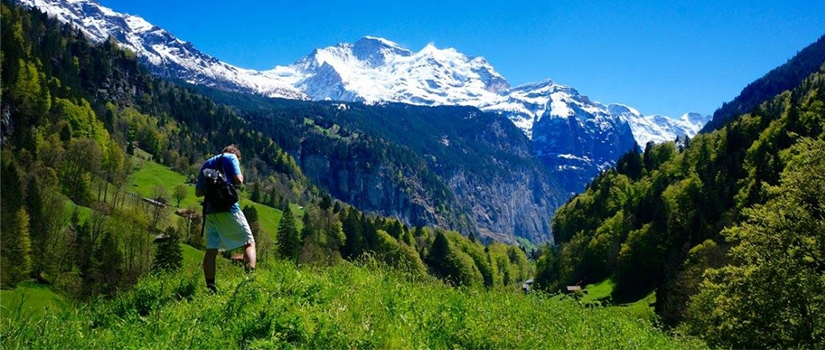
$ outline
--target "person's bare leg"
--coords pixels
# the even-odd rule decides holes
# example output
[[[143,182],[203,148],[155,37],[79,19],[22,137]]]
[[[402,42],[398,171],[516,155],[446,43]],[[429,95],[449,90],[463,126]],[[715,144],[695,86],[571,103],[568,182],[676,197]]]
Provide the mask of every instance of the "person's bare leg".
[[[247,267],[250,269],[255,269],[256,265],[256,247],[255,242],[251,242],[245,246],[244,252],[246,263],[247,261]]]
[[[212,292],[216,291],[215,286],[216,262],[216,257],[218,253],[218,249],[207,249],[204,256],[203,261],[203,271],[207,286]]]

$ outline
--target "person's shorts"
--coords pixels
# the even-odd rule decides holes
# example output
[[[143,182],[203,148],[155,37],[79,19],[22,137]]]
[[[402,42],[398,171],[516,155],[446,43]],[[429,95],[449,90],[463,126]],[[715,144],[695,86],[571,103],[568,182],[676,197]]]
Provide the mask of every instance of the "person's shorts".
[[[242,211],[235,212],[226,212],[207,214],[205,226],[206,244],[206,249],[231,250],[255,242],[254,238],[249,225]]]

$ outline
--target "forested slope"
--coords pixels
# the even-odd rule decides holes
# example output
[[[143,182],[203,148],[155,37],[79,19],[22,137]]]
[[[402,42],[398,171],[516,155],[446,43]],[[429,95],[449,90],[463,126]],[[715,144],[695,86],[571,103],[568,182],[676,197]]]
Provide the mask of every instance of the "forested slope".
[[[823,174],[825,145],[825,71],[821,70],[805,78],[797,87],[782,93],[718,129],[679,144],[648,145],[642,154],[631,152],[622,157],[616,167],[595,179],[584,192],[559,209],[552,224],[560,247],[546,250],[539,262],[537,283],[551,290],[583,280],[595,281],[612,276],[618,286],[613,300],[625,300],[656,290],[656,310],[666,325],[682,327],[708,339],[711,345],[739,348],[793,347],[816,348],[825,345],[825,283],[825,216],[825,181]],[[825,57],[819,56],[820,67]]]

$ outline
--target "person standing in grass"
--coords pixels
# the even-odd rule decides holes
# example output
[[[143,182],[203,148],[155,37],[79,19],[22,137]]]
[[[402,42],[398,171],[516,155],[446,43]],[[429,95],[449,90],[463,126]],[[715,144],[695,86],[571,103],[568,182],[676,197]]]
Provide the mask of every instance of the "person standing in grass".
[[[219,250],[230,250],[243,247],[247,273],[255,270],[256,262],[256,249],[254,237],[247,221],[237,202],[226,212],[217,212],[206,199],[203,203],[204,209],[204,232],[206,236],[206,251],[203,261],[203,270],[207,288],[212,292],[216,292],[215,280],[216,266],[216,258]],[[226,181],[231,181],[237,186],[243,184],[244,179],[240,169],[241,152],[234,144],[225,147],[221,153],[205,161],[200,170],[196,184],[196,197],[206,196],[206,180],[203,173],[204,169],[215,169],[225,171]]]

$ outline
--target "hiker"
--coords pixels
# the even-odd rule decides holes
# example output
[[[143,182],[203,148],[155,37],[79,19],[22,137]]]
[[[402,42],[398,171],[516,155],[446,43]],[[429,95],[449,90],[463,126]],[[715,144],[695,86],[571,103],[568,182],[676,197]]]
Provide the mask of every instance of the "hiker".
[[[203,270],[207,288],[212,292],[216,292],[215,280],[216,264],[216,258],[219,250],[230,250],[243,247],[246,264],[245,268],[247,272],[254,271],[256,264],[256,247],[252,232],[246,219],[237,202],[232,205],[227,212],[217,212],[213,205],[206,199],[203,203],[204,218],[204,225],[203,229],[206,236],[206,251],[203,261]],[[243,184],[244,180],[240,168],[241,151],[233,144],[224,148],[220,154],[212,157],[204,162],[198,175],[196,186],[196,197],[206,196],[206,180],[202,170],[206,169],[224,170],[226,179],[237,186]]]

